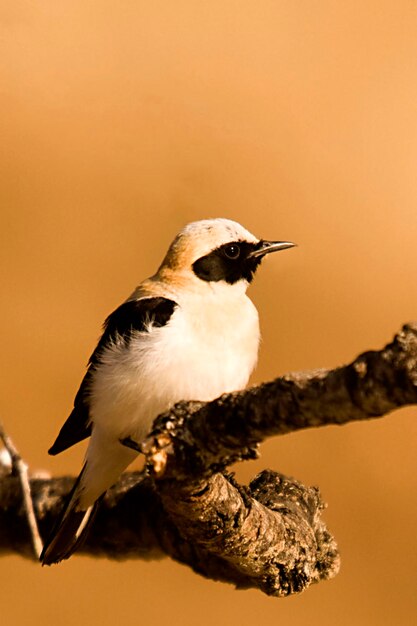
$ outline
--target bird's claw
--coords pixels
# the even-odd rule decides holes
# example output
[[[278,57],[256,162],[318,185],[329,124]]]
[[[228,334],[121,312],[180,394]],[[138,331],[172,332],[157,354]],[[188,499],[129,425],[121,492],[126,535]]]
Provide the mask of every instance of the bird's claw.
[[[142,449],[141,445],[130,437],[120,438],[119,440],[122,445],[131,449],[139,453],[142,453]]]

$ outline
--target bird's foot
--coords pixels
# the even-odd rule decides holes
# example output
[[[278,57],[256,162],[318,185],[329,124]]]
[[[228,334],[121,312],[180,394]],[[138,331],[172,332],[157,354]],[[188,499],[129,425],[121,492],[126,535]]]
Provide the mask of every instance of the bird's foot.
[[[143,453],[141,445],[130,437],[126,437],[124,438],[119,440],[122,445],[131,449],[139,453]]]

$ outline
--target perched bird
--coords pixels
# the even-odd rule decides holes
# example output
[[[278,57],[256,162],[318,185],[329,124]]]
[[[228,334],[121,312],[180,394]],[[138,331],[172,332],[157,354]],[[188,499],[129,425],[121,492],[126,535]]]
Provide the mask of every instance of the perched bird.
[[[156,417],[180,400],[210,401],[223,393],[244,388],[257,361],[259,338],[258,312],[245,292],[265,254],[293,247],[293,242],[259,240],[235,221],[219,218],[190,223],[176,236],[156,274],[139,285],[128,299],[106,319],[103,333],[89,361],[87,372],[76,395],[73,409],[48,453],[55,455],[84,439],[90,437],[83,467],[56,526],[40,557],[42,564],[52,564],[69,557],[79,545],[89,526],[102,496],[138,454],[139,444],[143,441]]]

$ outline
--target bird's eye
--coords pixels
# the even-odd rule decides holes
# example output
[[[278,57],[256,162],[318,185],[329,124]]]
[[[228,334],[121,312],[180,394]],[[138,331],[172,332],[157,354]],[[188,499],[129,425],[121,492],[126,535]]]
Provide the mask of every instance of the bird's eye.
[[[236,259],[239,257],[241,250],[239,245],[233,243],[233,244],[226,245],[223,249],[223,251],[226,257],[230,259]]]

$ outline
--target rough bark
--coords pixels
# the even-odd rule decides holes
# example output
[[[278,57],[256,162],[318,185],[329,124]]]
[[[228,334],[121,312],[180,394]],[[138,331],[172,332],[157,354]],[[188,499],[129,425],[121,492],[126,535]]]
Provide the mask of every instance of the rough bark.
[[[306,487],[277,473],[266,471],[254,479],[248,488],[242,488],[229,476],[217,474],[201,485],[201,492],[197,493],[187,487],[164,483],[162,494],[158,493],[152,479],[138,473],[126,474],[108,493],[94,523],[93,529],[79,553],[121,560],[130,558],[153,559],[169,556],[190,566],[195,571],[211,579],[232,583],[240,588],[257,587],[271,595],[281,596],[300,591],[310,584],[338,573],[339,560],[336,545],[319,517],[322,506],[317,489]],[[27,558],[36,560],[17,478],[7,477],[0,481],[0,554],[18,553]],[[31,484],[33,502],[41,532],[45,537],[74,481],[69,477],[48,479],[32,479]]]
[[[417,403],[417,324],[407,326],[382,350],[362,354],[350,365],[332,370],[287,375],[272,382],[242,392],[226,395],[211,403],[182,403],[156,420],[154,430],[144,445],[149,475],[127,474],[108,492],[90,535],[81,551],[88,554],[118,559],[135,558],[157,558],[168,555],[210,578],[230,582],[241,588],[256,587],[270,595],[281,596],[302,591],[311,583],[334,576],[338,572],[339,558],[336,545],[321,519],[322,503],[317,489],[305,487],[295,480],[270,471],[261,472],[247,488],[239,486],[232,476],[224,473],[230,463],[255,455],[254,446],[267,437],[304,428],[380,417],[401,406]],[[35,559],[18,479],[6,471],[0,482],[0,554],[15,552]],[[67,478],[31,479],[31,491],[40,530],[43,535],[48,532],[74,479]]]
[[[152,435],[144,445],[148,460],[156,476],[172,476],[177,479],[212,474],[214,468],[219,469],[253,455],[253,446],[273,435],[280,435],[306,428],[377,418],[403,406],[417,403],[417,322],[405,325],[392,342],[379,351],[368,351],[358,356],[351,364],[331,370],[293,373],[245,391],[224,395],[210,403],[179,403],[168,413],[157,418]]]

